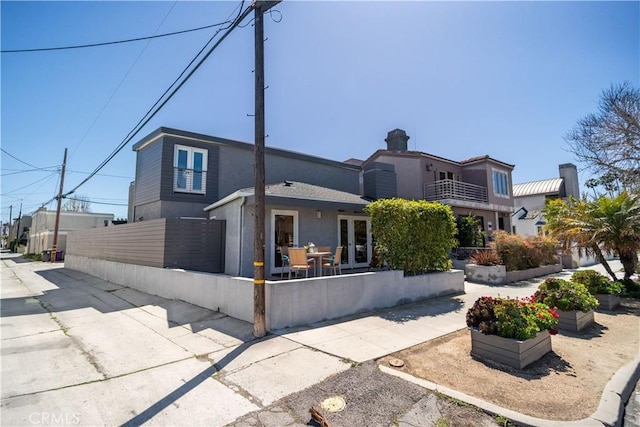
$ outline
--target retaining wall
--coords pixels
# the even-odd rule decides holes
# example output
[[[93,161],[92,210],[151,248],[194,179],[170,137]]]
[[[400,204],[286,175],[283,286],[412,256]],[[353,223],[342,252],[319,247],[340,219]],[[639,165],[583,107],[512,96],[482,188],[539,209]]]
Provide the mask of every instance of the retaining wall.
[[[460,269],[446,272],[406,277],[402,271],[370,272],[278,281],[266,281],[265,287],[266,309],[266,325],[268,330],[303,325],[375,309],[388,307],[434,297],[464,293],[464,273]],[[253,280],[249,278],[135,265],[71,255],[66,257],[65,267],[84,272],[114,283],[166,298],[182,300],[208,309],[215,310],[245,321],[253,322]]]

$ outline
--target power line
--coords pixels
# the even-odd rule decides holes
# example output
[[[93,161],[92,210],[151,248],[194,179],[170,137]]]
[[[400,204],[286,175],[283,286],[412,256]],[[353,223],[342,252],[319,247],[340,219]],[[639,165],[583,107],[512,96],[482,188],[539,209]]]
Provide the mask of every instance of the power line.
[[[2,148],[0,148],[0,151],[11,157],[19,162],[24,164],[30,167],[37,169],[42,169],[44,168],[39,168],[36,166],[30,164],[20,159],[19,159]]]
[[[65,193],[63,198],[74,192],[88,181],[95,175],[127,145],[137,134],[164,106],[197,70],[210,55],[221,43],[253,9],[253,5],[242,11],[243,0],[240,4],[240,8],[238,15],[228,27],[219,29],[210,39],[180,74],[178,77],[161,96],[134,127],[114,151],[88,176],[71,190]],[[222,29],[227,30],[219,39],[199,61],[180,83],[172,90],[171,89],[186,72],[189,68]],[[170,91],[172,92],[162,101],[163,97]]]
[[[73,157],[76,151],[85,140],[89,133],[102,115],[120,88],[144,53],[151,42],[149,39],[145,45],[120,81],[116,87],[86,131],[78,143],[72,151],[70,157]],[[154,33],[154,35],[158,32],[174,8],[178,0],[176,0],[166,14],[163,19],[157,27]]]
[[[4,50],[0,50],[0,53],[17,53],[38,52],[49,51],[64,50],[88,48],[105,46],[119,44],[141,41],[177,35],[192,32],[199,31],[223,25],[229,23],[228,19],[227,21],[200,27],[184,30],[150,36],[114,41],[88,44],[41,48],[20,49]]]
[[[93,200],[87,199],[80,199],[76,198],[66,197],[67,200],[81,201],[84,202],[84,201],[88,202],[92,204],[106,205],[115,206],[128,206],[128,204],[124,203],[116,203],[98,202]]]

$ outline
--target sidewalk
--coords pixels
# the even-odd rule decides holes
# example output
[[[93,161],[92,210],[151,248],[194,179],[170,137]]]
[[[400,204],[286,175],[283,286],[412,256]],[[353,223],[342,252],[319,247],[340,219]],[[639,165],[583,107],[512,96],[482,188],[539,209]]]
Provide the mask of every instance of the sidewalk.
[[[362,400],[360,410],[383,425],[410,423],[413,411],[423,420],[437,419],[438,408],[435,395],[410,382],[389,376],[378,370],[372,360],[465,327],[465,311],[480,295],[527,296],[535,292],[539,280],[501,287],[466,284],[466,294],[358,315],[299,328],[276,331],[261,340],[253,340],[251,324],[179,301],[168,300],[109,283],[83,273],[65,269],[62,264],[16,263],[6,254],[2,254],[1,316],[2,360],[2,398],[1,409],[2,425],[263,425],[267,426],[298,425],[296,419],[276,404],[280,399],[297,393],[304,407],[304,392],[319,392],[314,386],[324,381],[346,382]],[[475,425],[490,425],[494,420],[478,413]],[[328,396],[317,395],[312,398],[319,403]]]

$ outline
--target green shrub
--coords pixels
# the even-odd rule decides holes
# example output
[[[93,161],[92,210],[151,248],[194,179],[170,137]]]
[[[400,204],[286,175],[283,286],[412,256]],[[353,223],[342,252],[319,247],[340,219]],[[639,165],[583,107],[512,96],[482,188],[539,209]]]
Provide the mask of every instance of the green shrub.
[[[484,245],[483,236],[484,233],[482,232],[479,218],[470,214],[466,216],[457,216],[456,221],[458,246],[463,247],[480,247]]]
[[[381,259],[389,263],[391,269],[403,269],[406,275],[413,275],[433,271],[446,271],[452,268],[452,263],[449,257],[450,250],[455,246],[456,223],[451,208],[438,202],[412,201],[396,198],[378,200],[366,206],[366,211],[371,217],[372,232],[375,239],[375,248]]]
[[[583,284],[592,295],[601,294],[611,294],[616,295],[622,293],[624,288],[622,284],[618,282],[613,282],[606,277],[594,270],[581,270],[572,274],[571,279],[572,282]]]
[[[491,245],[496,251],[502,260],[505,266],[507,271],[521,270],[557,263],[555,256],[557,243],[552,239],[542,236],[521,236],[498,230],[493,233],[494,240]]]
[[[623,295],[634,298],[640,298],[640,283],[637,282],[631,279],[623,279],[615,282],[615,283],[619,283],[623,288]]]
[[[597,299],[589,293],[588,289],[582,284],[555,278],[547,278],[539,287],[533,297],[535,301],[543,303],[558,310],[567,311],[579,310],[585,312],[596,309],[598,305]]]
[[[42,254],[38,253],[27,253],[22,256],[25,258],[30,259],[34,261],[42,261]]]

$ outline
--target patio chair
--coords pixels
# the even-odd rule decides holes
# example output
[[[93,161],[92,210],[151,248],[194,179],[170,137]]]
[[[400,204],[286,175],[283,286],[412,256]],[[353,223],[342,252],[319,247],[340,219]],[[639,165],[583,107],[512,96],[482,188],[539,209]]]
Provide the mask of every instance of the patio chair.
[[[282,263],[281,274],[281,280],[284,276],[285,269],[289,269],[289,278],[290,276],[290,259],[288,253],[289,247],[285,246],[279,247],[280,251]]]
[[[308,272],[315,267],[313,260],[309,260],[307,257],[306,250],[303,248],[289,248],[288,252],[289,254],[289,280],[291,277],[291,272],[295,271],[297,277],[297,272],[301,270],[305,270],[305,277],[308,277]]]
[[[337,246],[335,253],[330,259],[323,263],[322,267],[327,269],[331,269],[333,275],[335,275],[336,269],[338,272],[338,274],[341,274],[341,264],[342,246]]]

